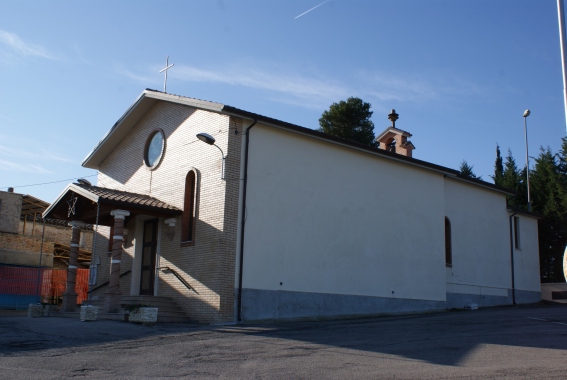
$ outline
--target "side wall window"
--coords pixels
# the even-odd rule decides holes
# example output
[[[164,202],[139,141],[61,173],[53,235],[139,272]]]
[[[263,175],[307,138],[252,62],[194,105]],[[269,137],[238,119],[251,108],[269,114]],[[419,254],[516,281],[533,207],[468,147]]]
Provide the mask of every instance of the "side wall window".
[[[451,225],[450,221],[448,217],[445,217],[445,251],[446,263],[446,267],[452,267],[452,252],[451,233]]]
[[[195,226],[197,182],[197,176],[195,170],[190,170],[186,177],[185,184],[184,204],[182,218],[182,225],[181,246],[189,246],[194,244],[195,236]]]

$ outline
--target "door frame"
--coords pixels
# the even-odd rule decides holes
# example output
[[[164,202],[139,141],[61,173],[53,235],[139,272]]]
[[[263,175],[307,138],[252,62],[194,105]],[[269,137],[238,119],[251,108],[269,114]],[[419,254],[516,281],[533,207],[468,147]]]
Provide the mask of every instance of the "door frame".
[[[135,225],[136,223],[134,238],[134,257],[132,269],[131,284],[131,290],[130,295],[140,295],[141,269],[141,264],[143,245],[144,223],[149,220],[153,219],[157,219],[157,235],[156,256],[156,260],[155,264],[156,268],[154,275],[154,292],[153,296],[157,296],[159,291],[158,287],[159,281],[159,271],[161,252],[161,243],[162,227],[163,221],[161,217],[157,218],[155,216],[141,215],[137,215]]]

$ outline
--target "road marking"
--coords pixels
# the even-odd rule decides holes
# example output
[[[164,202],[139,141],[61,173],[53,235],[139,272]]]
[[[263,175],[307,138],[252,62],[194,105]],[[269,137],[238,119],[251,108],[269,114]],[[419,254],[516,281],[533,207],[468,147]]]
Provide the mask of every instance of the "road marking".
[[[559,322],[553,322],[545,319],[532,317],[525,317],[529,319],[536,320],[546,322],[550,322],[556,324],[563,325],[567,325],[567,323]]]

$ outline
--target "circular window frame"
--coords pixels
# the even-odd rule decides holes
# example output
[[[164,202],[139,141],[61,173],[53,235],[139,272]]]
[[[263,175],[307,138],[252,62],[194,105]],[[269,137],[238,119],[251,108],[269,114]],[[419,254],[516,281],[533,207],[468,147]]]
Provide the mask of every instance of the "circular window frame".
[[[153,170],[157,169],[163,160],[165,155],[166,147],[166,140],[164,131],[160,127],[150,132],[146,140],[144,147],[143,156],[143,160],[145,167],[149,170]],[[150,144],[157,133],[160,133],[162,137],[162,146],[159,158],[157,160],[154,165],[150,165],[148,156]]]

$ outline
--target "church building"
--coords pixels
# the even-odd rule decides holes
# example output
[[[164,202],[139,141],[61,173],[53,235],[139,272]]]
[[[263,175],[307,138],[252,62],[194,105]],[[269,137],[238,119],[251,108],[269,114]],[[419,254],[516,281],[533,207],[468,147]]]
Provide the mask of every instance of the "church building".
[[[477,305],[481,307],[538,302],[540,297],[537,215],[506,207],[507,190],[485,181],[463,177],[458,171],[414,158],[411,134],[396,127],[397,114],[392,110],[390,127],[376,137],[380,147],[370,147],[230,106],[146,89],[87,156],[82,165],[99,171],[96,186],[84,181],[69,185],[44,213],[44,217],[69,220],[77,231],[84,222],[98,226],[91,270],[93,298],[104,299],[106,312],[119,310],[124,296],[171,297],[192,320],[208,323],[298,318],[326,318],[434,311]],[[63,308],[75,308],[72,292],[68,292]],[[69,277],[72,281],[74,265],[70,260]]]

